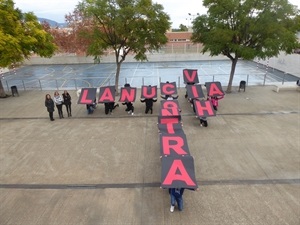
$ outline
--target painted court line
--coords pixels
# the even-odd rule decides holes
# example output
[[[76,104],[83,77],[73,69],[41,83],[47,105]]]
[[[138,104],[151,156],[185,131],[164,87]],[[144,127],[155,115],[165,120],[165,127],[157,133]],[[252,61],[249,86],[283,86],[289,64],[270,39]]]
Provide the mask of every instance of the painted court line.
[[[47,189],[105,189],[110,188],[108,189],[129,188],[141,188],[160,187],[161,182],[152,182],[150,183],[118,183],[96,184],[0,184],[0,189],[40,189],[38,190]],[[198,180],[197,182],[201,188],[201,186],[209,186],[232,185],[240,185],[244,186],[253,185],[272,185],[285,184],[300,185],[300,179],[274,179],[252,180],[238,180],[232,179],[230,180]]]

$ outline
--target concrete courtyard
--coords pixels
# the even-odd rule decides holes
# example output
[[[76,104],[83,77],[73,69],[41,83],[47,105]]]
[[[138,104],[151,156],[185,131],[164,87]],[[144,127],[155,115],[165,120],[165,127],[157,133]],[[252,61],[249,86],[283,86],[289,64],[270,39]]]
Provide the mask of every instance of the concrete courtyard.
[[[55,122],[50,122],[44,103],[45,93],[53,95],[53,91],[20,91],[20,96],[0,99],[0,225],[180,225],[284,225],[300,225],[300,92],[290,90],[276,93],[271,86],[250,86],[243,92],[238,92],[236,87],[221,100],[217,116],[208,119],[209,126],[205,128],[200,126],[184,96],[185,89],[179,89],[179,103],[182,109],[183,129],[186,134],[190,151],[195,161],[195,171],[200,191],[186,191],[184,195],[184,211],[169,213],[170,202],[167,190],[160,189],[161,163],[159,157],[159,142],[157,126],[157,118],[160,99],[154,104],[154,115],[144,115],[144,104],[139,102],[139,93],[135,104],[135,116],[126,115],[125,106],[116,107],[113,115],[104,115],[104,105],[99,104],[93,115],[87,115],[85,106],[76,104],[77,100],[76,92],[71,90],[73,118],[59,119],[55,110]]]

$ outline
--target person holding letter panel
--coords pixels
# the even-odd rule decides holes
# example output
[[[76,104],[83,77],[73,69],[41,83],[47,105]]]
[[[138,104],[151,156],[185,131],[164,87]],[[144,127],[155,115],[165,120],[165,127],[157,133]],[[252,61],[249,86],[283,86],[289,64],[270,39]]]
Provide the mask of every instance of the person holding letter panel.
[[[123,102],[122,105],[126,105],[126,107],[125,111],[129,114],[134,115],[134,107],[132,102]],[[125,85],[124,83],[124,87],[130,87],[130,84],[126,83]]]
[[[208,96],[207,100],[209,100],[212,104],[215,111],[217,111],[218,105],[219,105],[218,102],[219,100],[224,98],[224,96]]]
[[[145,102],[146,107],[145,110],[145,114],[148,114],[149,110],[152,115],[153,111],[153,102],[156,102],[157,100],[158,99],[151,98],[147,99],[147,98],[145,99],[141,99],[139,100],[143,103]]]
[[[183,198],[184,188],[169,188],[170,199],[171,203],[170,212],[174,212],[175,206],[175,205],[177,202],[178,210],[181,211],[183,210]]]
[[[171,204],[170,208],[170,212],[174,213],[176,202],[177,204],[178,210],[181,211],[183,210],[183,195],[185,188],[170,188],[168,189],[170,196],[170,200]],[[197,191],[200,189],[196,188],[198,189],[188,189],[190,190]]]

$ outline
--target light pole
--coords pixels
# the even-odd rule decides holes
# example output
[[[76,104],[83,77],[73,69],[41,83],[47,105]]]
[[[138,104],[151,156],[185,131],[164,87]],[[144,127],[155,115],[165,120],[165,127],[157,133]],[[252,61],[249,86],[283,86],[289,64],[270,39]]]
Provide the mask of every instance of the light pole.
[[[190,25],[191,18],[186,18],[187,23],[187,27],[191,26]]]
[[[188,13],[188,15],[192,17],[193,21],[195,17],[201,15],[198,13],[194,14]]]
[[[194,14],[188,13],[189,17],[189,19],[187,18],[186,20],[190,21],[188,20],[193,21],[194,21],[195,17],[201,15],[198,13]],[[188,25],[189,27],[189,23],[188,21]]]

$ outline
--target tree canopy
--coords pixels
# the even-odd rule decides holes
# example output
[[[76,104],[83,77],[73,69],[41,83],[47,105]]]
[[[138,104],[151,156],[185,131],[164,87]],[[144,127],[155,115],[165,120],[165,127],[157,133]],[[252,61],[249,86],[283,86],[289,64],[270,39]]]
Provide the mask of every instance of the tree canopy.
[[[33,52],[43,57],[51,57],[55,51],[56,47],[53,43],[53,39],[51,35],[47,33],[39,23],[36,16],[32,13],[22,13],[21,10],[15,8],[13,0],[0,0],[0,67],[8,67],[12,65],[23,61],[24,59],[29,57]],[[6,96],[3,89],[2,83],[0,80],[0,96]]]
[[[68,26],[62,29],[58,27],[51,27],[49,23],[45,22],[42,24],[45,30],[53,36],[54,42],[58,48],[56,52],[69,53],[75,53],[78,55],[86,55],[88,47],[90,44],[90,40],[84,37],[86,33],[89,33],[91,28],[91,21],[87,18],[83,17],[82,13],[77,8],[71,13],[65,15],[65,21]]]
[[[117,67],[115,82],[116,90],[118,90],[119,75],[121,63],[125,60],[127,55],[130,53],[134,54],[134,58],[137,60],[147,60],[146,52],[149,51],[157,50],[168,41],[165,33],[170,26],[169,17],[163,10],[163,6],[152,2],[152,0],[83,0],[78,6],[79,11],[83,12],[85,18],[89,18],[92,19],[91,32],[85,32],[86,37],[90,40],[91,43],[88,49],[88,55],[91,55],[97,58],[103,55],[104,51],[110,49],[114,50]]]
[[[15,63],[22,62],[26,58],[28,58],[33,52],[43,57],[48,57],[52,56],[56,48],[53,43],[53,39],[51,35],[47,33],[39,23],[36,16],[32,13],[23,13],[18,9],[14,9],[14,2],[11,0],[0,0],[0,66],[5,67],[9,66]]]
[[[227,92],[231,92],[231,88],[235,70],[238,59],[242,59],[251,60],[257,57],[263,59],[276,56],[282,51],[290,54],[299,44],[296,34],[300,31],[300,20],[299,11],[296,6],[291,5],[287,0],[203,0],[203,6],[208,8],[207,15],[198,16],[193,22],[193,30],[192,41],[196,43],[202,43],[204,46],[202,53],[209,52],[211,56],[222,54],[228,57],[232,62],[232,66],[229,80],[227,88]]]
[[[181,24],[180,23],[179,28],[174,28],[173,27],[172,32],[187,32],[188,31],[188,27],[185,25]]]

